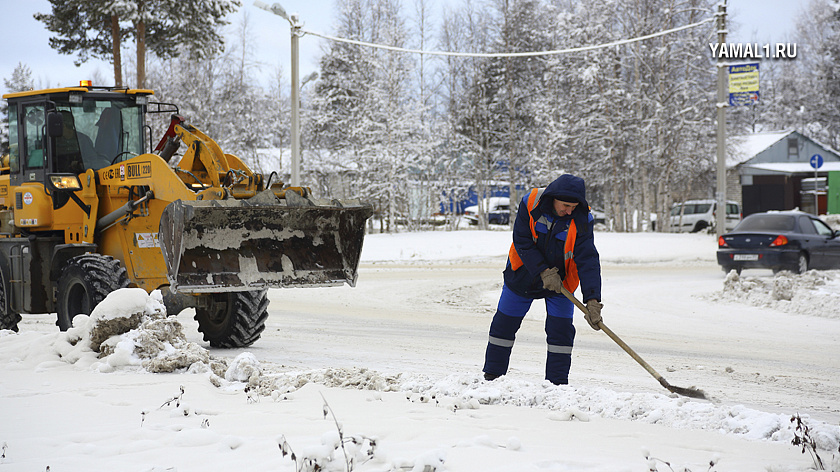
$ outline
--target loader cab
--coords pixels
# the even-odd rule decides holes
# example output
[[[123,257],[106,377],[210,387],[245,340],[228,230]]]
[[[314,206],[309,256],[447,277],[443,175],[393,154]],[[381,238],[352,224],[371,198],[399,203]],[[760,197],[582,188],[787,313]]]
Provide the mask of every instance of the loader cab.
[[[147,95],[152,94],[149,90],[99,89],[88,87],[64,88],[15,93],[3,96],[9,103],[9,135],[10,141],[8,162],[3,162],[0,172],[9,174],[10,184],[15,187],[30,182],[45,182],[49,174],[80,174],[89,169],[97,170],[144,153],[144,119]]]

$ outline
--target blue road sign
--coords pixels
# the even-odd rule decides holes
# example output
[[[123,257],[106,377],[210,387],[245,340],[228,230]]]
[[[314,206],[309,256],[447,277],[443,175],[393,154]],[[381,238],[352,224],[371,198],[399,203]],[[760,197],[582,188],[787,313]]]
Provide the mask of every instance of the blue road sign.
[[[810,157],[810,164],[812,168],[817,169],[818,169],[822,166],[824,162],[823,158],[820,154],[816,154]]]

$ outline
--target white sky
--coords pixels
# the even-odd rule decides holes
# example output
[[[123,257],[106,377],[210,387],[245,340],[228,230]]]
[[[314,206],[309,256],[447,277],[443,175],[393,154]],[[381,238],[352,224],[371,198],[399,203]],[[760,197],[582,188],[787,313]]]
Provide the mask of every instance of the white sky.
[[[4,25],[0,30],[0,42],[3,46],[3,52],[0,56],[0,78],[8,79],[19,62],[31,68],[37,86],[75,85],[80,80],[90,78],[97,69],[102,77],[112,77],[112,66],[104,61],[91,60],[77,68],[73,63],[75,56],[61,55],[49,47],[48,40],[50,33],[32,15],[37,12],[49,13],[51,6],[47,0],[0,0],[2,6]],[[797,13],[808,0],[729,0],[730,19],[741,24],[730,27],[730,41],[784,42],[790,38]],[[290,74],[290,48],[288,21],[253,6],[253,0],[243,0],[243,10],[250,13],[253,35],[257,43],[257,58],[265,75],[269,76],[278,65],[283,67],[287,78]],[[333,0],[282,0],[278,2],[290,13],[298,13],[307,30],[331,33]],[[301,40],[301,77],[316,70],[322,39],[305,35]],[[412,1],[404,0],[404,8],[411,8]],[[0,92],[5,93],[5,88],[0,81]],[[241,11],[232,22],[231,28],[237,21]],[[436,0],[441,6],[444,0]],[[123,60],[132,54],[126,53]]]

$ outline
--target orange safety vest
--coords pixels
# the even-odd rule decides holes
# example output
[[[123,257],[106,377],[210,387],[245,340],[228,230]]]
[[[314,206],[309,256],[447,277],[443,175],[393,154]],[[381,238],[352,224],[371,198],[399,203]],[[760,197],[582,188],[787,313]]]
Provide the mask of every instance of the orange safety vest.
[[[573,218],[567,231],[567,236],[564,247],[564,261],[565,277],[563,283],[564,287],[573,294],[579,285],[579,278],[576,264],[574,260],[574,248],[577,231],[574,219]],[[535,228],[536,222],[531,213],[537,203],[540,199],[545,189],[543,188],[539,189],[535,188],[531,192],[528,199],[527,206],[530,222],[530,228],[535,244],[537,240],[537,234]],[[524,264],[517,252],[513,243],[512,243],[509,250],[509,261],[513,270],[518,270]],[[539,221],[546,220],[545,216],[542,216]]]

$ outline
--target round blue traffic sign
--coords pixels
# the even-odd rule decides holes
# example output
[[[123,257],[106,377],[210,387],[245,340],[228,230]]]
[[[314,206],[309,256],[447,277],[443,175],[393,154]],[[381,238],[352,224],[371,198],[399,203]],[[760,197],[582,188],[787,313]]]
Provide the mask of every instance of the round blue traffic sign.
[[[810,159],[810,164],[812,168],[817,169],[818,169],[822,166],[824,162],[823,157],[819,154],[814,154]]]

